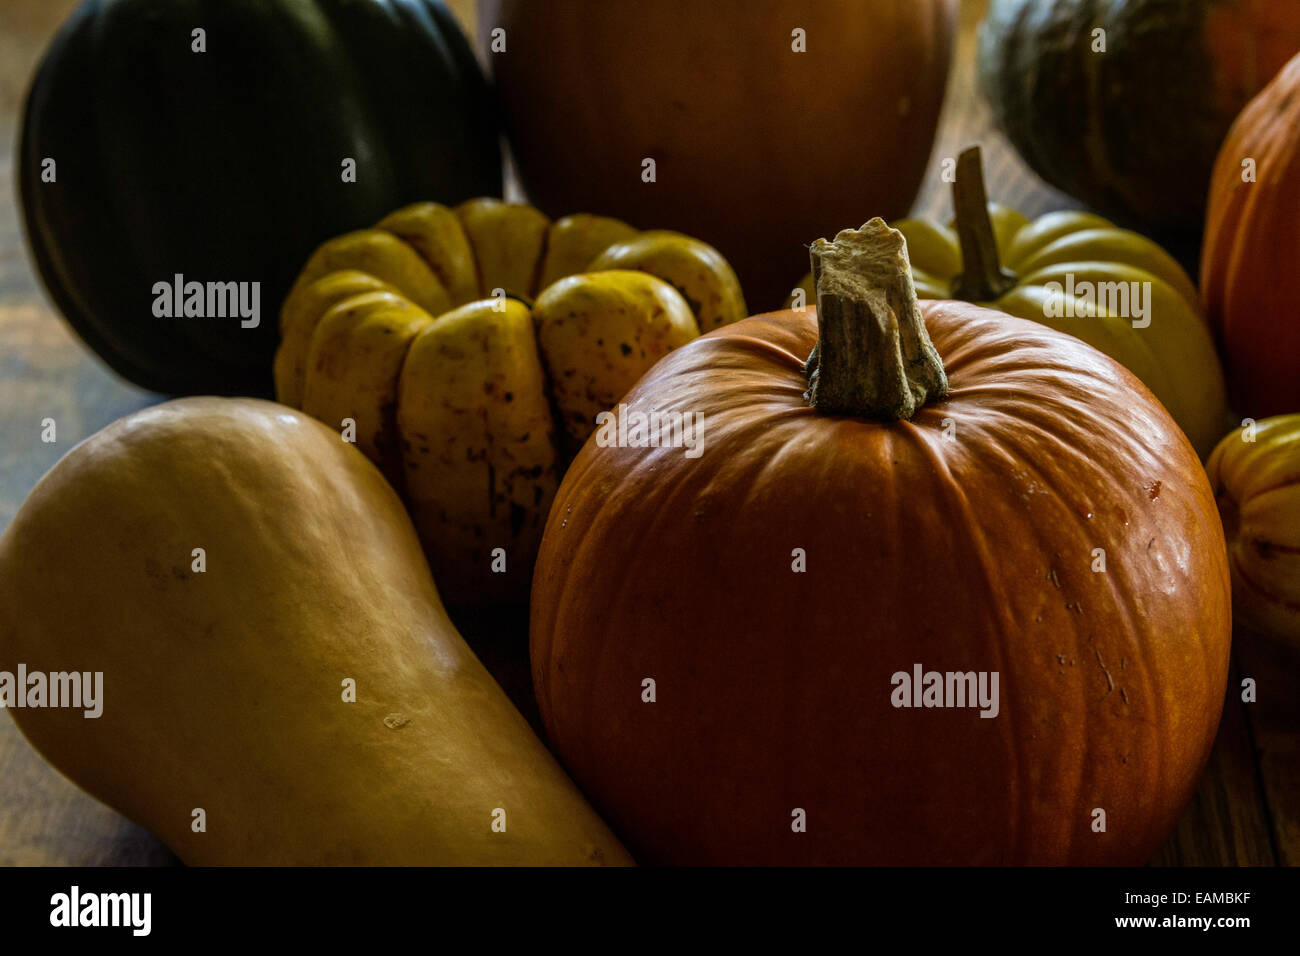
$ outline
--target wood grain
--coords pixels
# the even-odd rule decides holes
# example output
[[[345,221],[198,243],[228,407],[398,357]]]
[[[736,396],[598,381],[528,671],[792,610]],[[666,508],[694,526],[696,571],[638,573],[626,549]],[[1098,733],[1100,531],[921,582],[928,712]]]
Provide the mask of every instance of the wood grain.
[[[1258,697],[1256,702],[1242,705],[1252,740],[1257,774],[1265,799],[1271,841],[1279,865],[1300,866],[1300,692],[1300,650],[1249,632],[1239,631],[1235,643],[1240,676],[1254,678]],[[1240,696],[1240,685],[1233,689]]]
[[[1158,865],[1254,865],[1300,861],[1300,654],[1250,635],[1237,635],[1236,665],[1216,746],[1201,785],[1172,837],[1151,862]],[[126,413],[160,398],[122,382],[82,347],[49,306],[27,262],[11,188],[0,191],[0,529],[5,526],[37,479],[73,444]],[[0,718],[0,864],[162,864],[176,860],[155,838],[86,795],[47,765],[6,716]],[[963,5],[961,32],[936,146],[914,214],[947,219],[951,211],[950,186],[942,181],[942,161],[974,142],[982,143],[990,197],[1031,215],[1079,205],[1046,186],[1022,164],[1004,138],[993,130],[989,111],[976,90],[973,34],[985,0],[970,0]],[[75,0],[6,0],[0,4],[0,178],[12,183],[12,152],[17,114],[30,72],[45,44]],[[536,726],[526,661],[526,622],[519,615],[458,620],[491,669]],[[1259,688],[1258,703],[1241,703],[1239,677],[1255,677]],[[57,443],[40,442],[41,419],[57,421]],[[473,19],[473,0],[450,0],[462,19]]]

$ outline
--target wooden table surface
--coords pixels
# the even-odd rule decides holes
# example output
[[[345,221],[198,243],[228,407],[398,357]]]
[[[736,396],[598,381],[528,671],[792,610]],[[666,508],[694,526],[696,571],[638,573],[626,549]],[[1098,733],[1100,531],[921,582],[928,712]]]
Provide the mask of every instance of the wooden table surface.
[[[1152,862],[1161,865],[1297,865],[1300,857],[1300,653],[1240,632],[1234,641],[1234,666],[1216,747],[1198,791],[1174,833]],[[0,191],[0,529],[6,526],[37,479],[74,444],[128,412],[162,399],[118,380],[73,337],[45,297],[27,259],[12,187]],[[48,766],[6,716],[0,718],[0,865],[175,864],[174,856],[148,833],[87,796]],[[959,44],[931,169],[914,213],[947,218],[951,208],[947,188],[939,179],[940,160],[975,142],[983,143],[989,196],[1032,215],[1078,205],[1047,187],[1024,167],[992,125],[988,109],[974,90],[973,31],[985,0],[965,0]],[[16,118],[31,68],[74,0],[7,0],[0,4],[0,180],[12,184]],[[503,620],[460,622],[491,669],[530,718],[535,720],[525,664],[526,623],[516,615]],[[1240,679],[1255,678],[1259,702],[1244,705],[1240,699]],[[57,421],[57,444],[40,441],[41,419]],[[452,0],[459,16],[472,21],[472,0]]]

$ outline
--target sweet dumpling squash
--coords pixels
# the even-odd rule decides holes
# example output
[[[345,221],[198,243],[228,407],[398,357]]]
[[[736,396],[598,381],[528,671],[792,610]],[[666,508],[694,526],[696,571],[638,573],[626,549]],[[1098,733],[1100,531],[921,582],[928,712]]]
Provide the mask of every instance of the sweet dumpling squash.
[[[595,415],[611,407],[662,356],[700,334],[744,317],[745,303],[732,269],[712,246],[675,232],[639,231],[613,218],[581,214],[553,222],[530,206],[478,198],[452,209],[430,202],[404,207],[370,228],[331,239],[311,256],[281,311],[282,341],[274,366],[278,399],[352,436],[405,498],[440,587],[453,607],[526,601],[541,530],[567,460],[595,428]]]

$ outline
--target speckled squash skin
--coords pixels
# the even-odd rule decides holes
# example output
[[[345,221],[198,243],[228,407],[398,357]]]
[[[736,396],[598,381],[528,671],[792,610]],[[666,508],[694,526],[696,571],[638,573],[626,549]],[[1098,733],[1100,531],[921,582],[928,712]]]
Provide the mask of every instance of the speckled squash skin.
[[[446,615],[403,505],[373,465],[332,430],[299,412],[265,401],[195,397],[134,412],[74,448],[37,484],[0,541],[0,667],[48,671],[103,671],[103,716],[87,720],[79,709],[15,709],[9,712],[32,743],[57,768],[88,792],[152,831],[190,865],[577,865],[631,861],[460,637]],[[205,810],[206,832],[193,830],[194,808]],[[344,679],[355,680],[355,702],[344,701]],[[205,549],[205,570],[194,569],[192,550]],[[505,832],[493,831],[493,813],[505,810]]]
[[[947,300],[920,303],[929,335],[947,370],[948,396],[895,423],[821,414],[807,404],[805,362],[818,338],[817,308],[754,317],[695,340],[666,357],[623,399],[631,412],[686,408],[703,416],[703,454],[692,460],[679,448],[604,447],[589,439],[562,481],[538,556],[530,620],[534,684],[550,742],[578,783],[642,861],[675,864],[1141,864],[1166,837],[1190,797],[1212,746],[1224,695],[1230,644],[1229,572],[1214,498],[1193,447],[1145,386],[1117,363],[1076,338],[996,311]],[[1000,713],[984,720],[975,711],[891,707],[891,675],[917,664],[937,671],[999,671]],[[1094,808],[1106,810],[1106,832],[1094,832]],[[792,828],[794,809],[806,813],[806,832]],[[656,702],[642,698],[645,679],[655,680]],[[1093,571],[1098,547],[1106,552],[1106,572]],[[805,571],[796,574],[795,548],[805,552]]]
[[[553,222],[530,206],[478,198],[451,209],[429,202],[397,210],[372,228],[332,238],[311,255],[281,311],[282,342],[274,363],[278,398],[339,429],[355,422],[357,444],[384,472],[408,503],[434,573],[450,605],[464,607],[526,602],[536,550],[563,467],[595,426],[595,414],[613,405],[656,360],[700,333],[740,319],[747,313],[738,281],[723,256],[705,243],[673,231],[640,232],[616,219],[582,213]]]
[[[1023,158],[1043,179],[1113,220],[1151,234],[1172,247],[1194,250],[1203,224],[1207,188],[1216,153],[1236,114],[1300,48],[1300,4],[1265,0],[992,0],[980,37],[979,68],[982,84],[999,123]],[[1104,30],[1106,51],[1094,52],[1094,30]]]
[[[552,392],[557,407],[566,410],[561,425],[575,449],[590,435],[597,415],[615,405],[654,362],[700,335],[696,317],[686,300],[666,283],[647,273],[625,270],[614,270],[568,277],[547,288],[536,301],[533,312],[539,346],[545,355],[564,357],[549,364]]]

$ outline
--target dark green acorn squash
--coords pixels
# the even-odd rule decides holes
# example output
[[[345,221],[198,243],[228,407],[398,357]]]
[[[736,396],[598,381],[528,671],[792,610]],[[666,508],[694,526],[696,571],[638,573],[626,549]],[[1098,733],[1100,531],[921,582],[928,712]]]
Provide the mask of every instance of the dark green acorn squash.
[[[1217,151],[1235,115],[1300,48],[1300,3],[1290,0],[992,0],[980,33],[979,67],[982,84],[999,123],[1023,158],[1043,179],[1114,220],[1169,241],[1182,235],[1194,244],[1202,228],[1208,184]],[[1096,48],[1097,30],[1104,31],[1105,51]]]
[[[324,239],[369,224],[393,209],[420,199],[452,204],[471,197],[501,194],[499,126],[493,98],[465,38],[440,0],[88,0],[75,10],[50,46],[29,91],[19,147],[18,186],[31,253],[51,295],[74,329],[116,372],[139,385],[165,393],[270,393],[280,303],[307,256]],[[154,283],[171,282],[177,273],[190,282],[260,282],[260,325],[243,329],[238,318],[159,318],[154,316]],[[343,182],[343,162],[356,160],[356,182]],[[55,182],[42,181],[44,159],[55,159]],[[205,52],[193,51],[195,29],[204,30]]]

